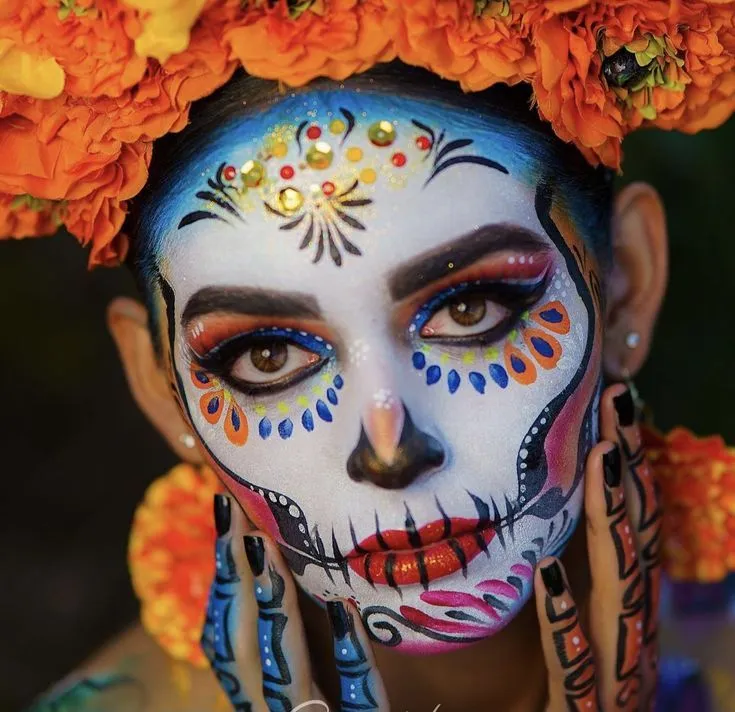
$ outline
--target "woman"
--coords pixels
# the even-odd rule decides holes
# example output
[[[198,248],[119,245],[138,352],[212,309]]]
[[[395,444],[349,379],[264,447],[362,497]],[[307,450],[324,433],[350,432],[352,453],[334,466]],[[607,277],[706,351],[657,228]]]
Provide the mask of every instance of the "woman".
[[[529,109],[530,93],[498,87],[469,95],[421,70],[395,63],[340,82],[320,80],[286,94],[276,84],[238,74],[221,90],[194,106],[187,127],[158,141],[145,190],[133,200],[126,230],[132,239],[131,264],[139,279],[148,312],[126,301],[111,306],[110,322],[133,393],[144,411],[187,461],[211,465],[229,492],[216,497],[217,567],[203,637],[204,650],[234,709],[294,710],[324,694],[333,709],[399,709],[649,709],[655,692],[659,508],[649,470],[642,457],[633,396],[626,385],[601,386],[633,377],[645,359],[666,283],[666,233],[662,206],[653,188],[636,184],[612,199],[610,172],[587,161],[617,162],[615,140],[582,140],[571,146],[563,110],[553,131]],[[617,47],[598,67],[607,85],[634,96],[648,64],[630,64],[633,50]],[[479,19],[512,28],[498,8],[475,8]],[[534,95],[548,113],[553,103],[541,84]],[[326,602],[332,631],[317,608]]]

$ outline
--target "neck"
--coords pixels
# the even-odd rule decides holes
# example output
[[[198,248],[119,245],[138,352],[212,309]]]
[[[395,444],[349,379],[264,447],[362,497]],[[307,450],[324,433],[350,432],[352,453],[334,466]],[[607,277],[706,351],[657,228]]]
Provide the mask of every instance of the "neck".
[[[535,602],[533,597],[517,617],[503,630],[490,638],[462,649],[430,656],[409,655],[380,645],[373,645],[373,651],[393,709],[411,712],[463,712],[468,709],[501,709],[508,712],[537,712],[545,707],[547,676],[541,645]],[[339,687],[333,663],[331,634],[325,616],[315,603],[301,594],[302,613],[316,681],[330,702],[331,710],[339,709]],[[583,619],[589,592],[589,576],[586,561],[586,542],[582,527],[570,543],[564,558],[573,591]]]

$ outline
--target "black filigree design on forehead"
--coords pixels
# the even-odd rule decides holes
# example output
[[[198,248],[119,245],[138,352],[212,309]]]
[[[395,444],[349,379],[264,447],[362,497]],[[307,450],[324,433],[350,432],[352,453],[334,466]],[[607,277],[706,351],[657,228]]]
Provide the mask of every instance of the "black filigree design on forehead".
[[[437,131],[428,124],[417,119],[403,121],[386,119],[366,120],[363,130],[352,112],[344,107],[322,120],[304,119],[296,125],[284,124],[276,127],[264,138],[261,146],[239,169],[228,163],[220,164],[213,179],[207,181],[208,188],[194,194],[204,205],[184,216],[179,225],[179,229],[203,220],[217,220],[228,224],[247,223],[247,214],[260,211],[280,221],[279,230],[297,236],[298,250],[310,252],[314,264],[328,257],[335,266],[342,266],[347,256],[358,257],[364,254],[358,240],[366,230],[370,206],[374,205],[376,190],[387,187],[398,190],[418,179],[424,188],[449,168],[463,164],[479,165],[508,174],[504,166],[471,150],[476,141],[465,137],[448,139],[446,130]]]

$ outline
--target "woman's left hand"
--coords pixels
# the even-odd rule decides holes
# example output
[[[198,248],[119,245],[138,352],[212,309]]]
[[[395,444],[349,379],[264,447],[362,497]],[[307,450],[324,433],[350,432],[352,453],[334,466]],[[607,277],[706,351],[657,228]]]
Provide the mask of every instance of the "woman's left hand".
[[[653,709],[657,674],[657,626],[660,573],[659,558],[660,508],[653,476],[645,458],[630,392],[622,384],[607,388],[600,401],[601,441],[588,455],[585,478],[585,503],[588,554],[592,580],[588,629],[583,625],[561,563],[552,557],[541,561],[535,576],[536,601],[549,680],[549,701],[546,712],[648,712]]]

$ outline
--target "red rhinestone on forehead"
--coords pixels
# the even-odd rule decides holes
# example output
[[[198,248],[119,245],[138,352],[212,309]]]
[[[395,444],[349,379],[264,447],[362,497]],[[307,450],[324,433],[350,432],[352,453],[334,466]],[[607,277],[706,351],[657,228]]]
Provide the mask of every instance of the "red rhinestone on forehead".
[[[322,184],[322,189],[323,193],[327,196],[331,196],[335,191],[335,185],[331,181],[327,181]]]
[[[401,152],[398,152],[393,155],[391,160],[394,166],[401,167],[405,166],[407,162],[407,158],[405,154]]]
[[[321,128],[315,125],[311,125],[307,130],[306,134],[309,139],[315,140],[321,137],[322,133]]]
[[[230,181],[234,180],[237,174],[237,171],[235,167],[230,165],[225,168],[223,172],[223,176],[226,180]]]
[[[425,151],[429,150],[432,146],[432,140],[427,136],[419,136],[416,140],[416,145],[419,150]]]
[[[295,172],[293,166],[287,165],[282,167],[280,171],[280,175],[283,179],[288,180],[294,177]]]

